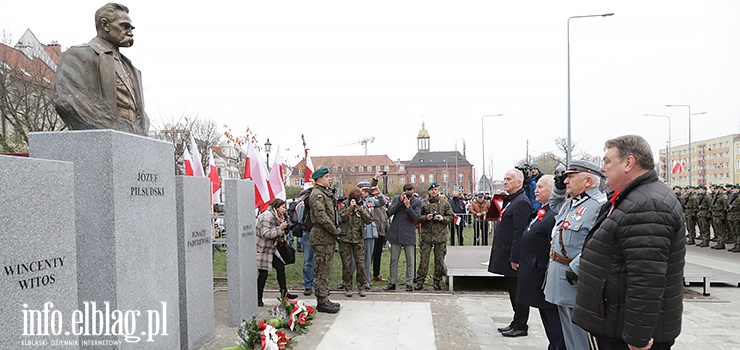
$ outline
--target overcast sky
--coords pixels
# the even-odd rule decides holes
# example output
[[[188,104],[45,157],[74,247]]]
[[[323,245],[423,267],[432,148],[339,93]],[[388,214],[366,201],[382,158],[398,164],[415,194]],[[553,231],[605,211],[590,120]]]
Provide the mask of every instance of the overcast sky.
[[[718,0],[605,1],[601,0],[567,1],[537,0],[425,1],[236,1],[216,0],[196,2],[133,0],[122,2],[129,7],[135,30],[135,46],[122,50],[142,72],[147,113],[156,126],[185,114],[215,119],[242,135],[248,126],[263,144],[268,137],[293,162],[302,149],[300,134],[305,134],[312,156],[364,154],[358,139],[376,137],[368,147],[368,154],[387,154],[392,159],[410,160],[416,152],[416,137],[423,121],[431,137],[431,151],[462,150],[465,142],[468,158],[482,175],[481,116],[502,113],[504,117],[485,118],[485,155],[497,178],[525,156],[528,139],[530,155],[556,150],[554,138],[567,136],[567,21],[569,16],[611,13],[615,16],[573,19],[570,26],[572,134],[579,150],[601,155],[604,140],[627,133],[643,135],[656,149],[665,147],[668,136],[668,119],[642,116],[647,113],[671,116],[673,145],[688,144],[687,108],[665,108],[665,104],[689,104],[693,113],[708,112],[692,118],[692,142],[740,132],[740,1]],[[29,28],[43,44],[57,40],[64,49],[95,37],[94,12],[104,1],[34,1],[0,0],[0,28],[13,36],[14,42]]]

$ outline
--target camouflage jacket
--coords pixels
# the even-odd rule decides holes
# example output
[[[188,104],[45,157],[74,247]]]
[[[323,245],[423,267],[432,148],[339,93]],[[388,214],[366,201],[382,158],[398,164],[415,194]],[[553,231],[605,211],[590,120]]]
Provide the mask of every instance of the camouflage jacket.
[[[448,234],[448,226],[455,216],[449,203],[445,200],[440,200],[439,196],[432,198],[426,198],[422,203],[421,215],[419,217],[419,221],[421,224],[421,242],[442,243],[446,243]],[[436,212],[443,216],[443,220],[439,221],[432,218],[432,220],[427,220],[427,214],[432,214]]]
[[[730,197],[730,199],[728,207],[727,219],[731,221],[740,221],[740,195],[735,194]]]
[[[696,196],[699,197],[699,203],[697,207],[697,217],[704,218],[708,217],[711,209],[713,198],[711,194],[708,193],[702,196],[700,195]]]
[[[335,215],[337,208],[332,191],[317,184],[311,192],[309,199],[310,213],[313,226],[310,232],[310,239],[309,241],[311,245],[326,245],[335,244],[336,238],[339,234],[339,230],[335,225]]]
[[[714,201],[714,205],[712,207],[712,218],[726,218],[726,210],[729,205],[729,198],[727,194],[722,194]]]
[[[372,216],[368,210],[364,208],[363,209],[359,209],[346,205],[340,209],[340,216],[341,220],[340,229],[344,234],[340,236],[340,241],[347,243],[363,243],[365,235],[365,225],[373,222]]]
[[[689,194],[686,198],[686,199],[684,203],[684,212],[685,216],[691,215],[695,215],[698,208],[700,197],[696,194]]]

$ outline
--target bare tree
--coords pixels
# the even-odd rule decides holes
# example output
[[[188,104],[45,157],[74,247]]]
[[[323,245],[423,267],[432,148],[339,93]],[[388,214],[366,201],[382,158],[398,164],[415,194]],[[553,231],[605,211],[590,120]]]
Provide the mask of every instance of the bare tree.
[[[39,131],[53,131],[62,130],[66,127],[59,117],[54,108],[52,99],[54,71],[40,59],[30,60],[21,52],[4,44],[0,44],[0,120],[2,124],[2,129],[0,135],[0,146],[3,152],[28,152],[28,133]]]
[[[188,147],[192,153],[192,147],[197,147],[198,151],[201,155],[201,163],[204,169],[208,169],[208,152],[212,148],[219,152],[218,146],[221,141],[221,134],[215,121],[208,118],[197,117],[191,118],[184,115],[175,120],[165,121],[161,119],[152,122],[155,132],[154,137],[163,140],[173,143],[175,154],[175,175],[184,175],[183,156],[185,147],[189,146],[190,135],[192,134],[196,144]]]

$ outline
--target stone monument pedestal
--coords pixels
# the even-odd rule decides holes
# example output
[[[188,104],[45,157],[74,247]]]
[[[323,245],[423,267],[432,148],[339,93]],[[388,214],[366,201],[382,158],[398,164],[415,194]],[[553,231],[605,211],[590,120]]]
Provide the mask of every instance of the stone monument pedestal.
[[[73,163],[5,156],[0,155],[0,240],[0,264],[2,271],[0,282],[0,349],[11,350],[34,347],[39,348],[51,348],[51,343],[65,344],[64,349],[78,349],[78,337],[70,326],[74,311],[77,310],[77,268],[75,246],[74,180]]]
[[[249,320],[258,313],[257,306],[257,278],[256,255],[256,225],[254,191],[254,182],[250,180],[224,180],[225,203],[224,210],[224,222],[227,236],[228,314],[228,323],[230,327],[239,326],[242,320]]]
[[[175,186],[173,144],[144,137],[111,130],[74,131],[31,133],[29,139],[30,157],[70,162],[74,163],[75,213],[78,285],[77,308],[86,314],[102,316],[91,322],[88,331],[80,337],[80,348],[85,349],[174,349],[180,348]],[[118,326],[114,322],[114,313],[118,318]],[[51,191],[49,197],[57,195]]]

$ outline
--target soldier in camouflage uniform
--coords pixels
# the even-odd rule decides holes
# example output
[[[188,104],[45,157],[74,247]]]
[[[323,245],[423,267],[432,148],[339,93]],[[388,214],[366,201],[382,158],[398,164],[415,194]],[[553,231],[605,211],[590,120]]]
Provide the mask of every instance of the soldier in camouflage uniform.
[[[728,208],[729,208],[727,216],[728,224],[732,233],[732,237],[734,238],[734,246],[731,252],[740,252],[740,185],[734,185]]]
[[[709,247],[710,237],[710,212],[712,201],[711,193],[707,193],[707,189],[705,185],[698,185],[699,194],[697,195],[698,199],[698,204],[696,208],[696,216],[702,241],[697,247]]]
[[[313,226],[310,232],[310,245],[314,247],[315,263],[315,293],[317,300],[316,310],[320,312],[335,313],[339,312],[340,304],[331,302],[328,298],[329,294],[328,284],[331,270],[336,239],[340,232],[335,223],[335,218],[337,207],[333,192],[328,188],[331,183],[331,179],[328,168],[322,167],[313,172],[311,176],[316,181],[316,185],[311,192],[309,199],[310,214]]]
[[[440,190],[438,182],[432,182],[428,188],[428,198],[423,201],[421,213],[418,220],[421,224],[420,257],[420,261],[415,280],[415,290],[419,290],[423,289],[423,285],[428,271],[429,260],[431,251],[434,250],[434,261],[435,259],[433,279],[434,281],[433,288],[436,290],[441,290],[440,283],[446,271],[444,261],[446,253],[447,233],[447,228],[449,224],[453,219],[455,215],[448,201],[442,199],[439,195]]]
[[[366,294],[367,277],[366,275],[364,242],[365,232],[365,225],[372,223],[372,216],[368,210],[361,202],[363,196],[361,188],[353,188],[347,196],[349,204],[340,209],[341,226],[341,230],[344,234],[340,236],[339,251],[342,262],[342,279],[346,297],[351,297],[353,264],[353,257],[356,264],[356,281],[360,296],[365,298]]]
[[[718,244],[711,249],[717,249],[717,250],[726,248],[725,244],[728,239],[726,211],[729,205],[729,199],[722,186],[716,187],[717,191],[712,209],[712,222],[715,232],[717,239]]]
[[[685,221],[687,233],[687,245],[695,245],[695,238],[700,238],[696,234],[696,211],[699,201],[699,197],[695,193],[693,186],[688,186],[687,189],[688,191],[684,198],[683,204],[684,208]]]

